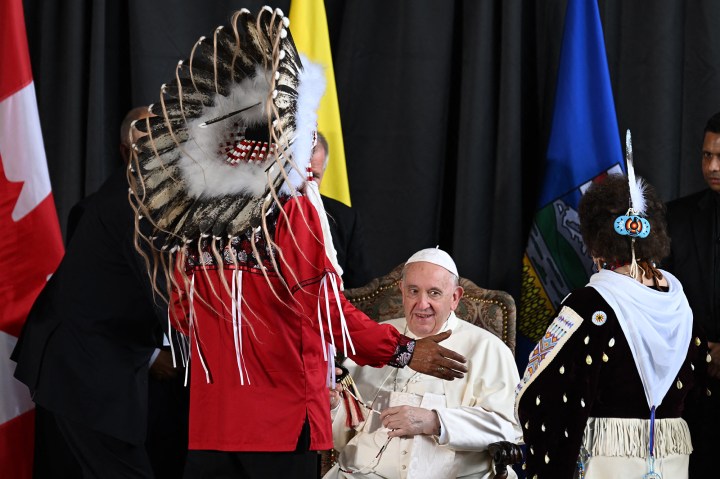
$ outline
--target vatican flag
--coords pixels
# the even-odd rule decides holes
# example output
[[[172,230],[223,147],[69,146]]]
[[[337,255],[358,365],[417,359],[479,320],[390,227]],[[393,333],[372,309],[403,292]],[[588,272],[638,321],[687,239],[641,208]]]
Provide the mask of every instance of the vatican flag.
[[[348,206],[351,204],[339,108],[325,8],[323,0],[292,0],[290,10],[290,28],[294,41],[299,52],[307,56],[310,60],[323,66],[326,78],[326,90],[318,111],[318,129],[327,139],[330,151],[330,160],[320,188],[322,194],[340,201]]]

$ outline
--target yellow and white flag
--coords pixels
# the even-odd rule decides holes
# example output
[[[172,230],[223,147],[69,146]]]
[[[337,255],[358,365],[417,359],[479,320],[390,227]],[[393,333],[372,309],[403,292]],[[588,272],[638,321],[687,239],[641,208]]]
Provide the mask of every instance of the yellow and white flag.
[[[290,28],[294,41],[299,52],[307,56],[310,60],[323,66],[326,77],[326,91],[318,109],[318,129],[326,138],[329,144],[331,157],[320,188],[322,194],[342,202],[351,207],[343,138],[332,58],[324,0],[292,0],[290,10]]]

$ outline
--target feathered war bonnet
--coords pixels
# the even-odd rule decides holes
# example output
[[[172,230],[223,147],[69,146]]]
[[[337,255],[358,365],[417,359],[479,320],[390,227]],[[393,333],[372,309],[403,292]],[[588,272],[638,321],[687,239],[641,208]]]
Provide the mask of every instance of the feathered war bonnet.
[[[280,195],[294,196],[306,181],[307,169],[316,137],[316,110],[325,88],[324,71],[299,56],[288,29],[289,21],[279,9],[274,10],[266,6],[254,17],[246,8],[235,13],[229,26],[217,27],[210,37],[202,37],[195,43],[188,60],[178,62],[173,80],[161,86],[160,101],[148,107],[151,117],[134,123],[134,127],[147,134],[133,146],[133,160],[129,168],[130,201],[136,212],[136,246],[147,259],[141,239],[149,245],[154,261],[147,261],[154,280],[160,265],[171,281],[175,281],[171,273],[186,244],[204,239],[212,242],[214,248],[236,236],[262,234],[270,245],[272,241],[265,219],[273,209],[280,209]]]

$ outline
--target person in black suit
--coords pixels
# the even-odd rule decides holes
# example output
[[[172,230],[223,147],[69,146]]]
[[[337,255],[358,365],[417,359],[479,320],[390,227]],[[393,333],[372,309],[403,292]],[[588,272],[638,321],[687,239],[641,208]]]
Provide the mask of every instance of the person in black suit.
[[[148,390],[148,426],[145,447],[151,463],[155,479],[174,479],[181,477],[187,453],[189,392],[184,383],[185,370],[180,361],[180,354],[177,353],[174,362],[169,341],[172,340],[175,351],[179,351],[184,340],[177,331],[171,330],[169,340],[167,335],[163,335],[162,346],[155,349],[150,362]],[[143,120],[149,116],[147,106],[140,106],[129,111],[123,121],[120,130],[120,151],[124,166],[129,164],[133,144],[141,135],[137,130],[132,128],[132,122]],[[66,231],[67,242],[70,241],[87,206],[97,193],[93,193],[74,205],[68,216]]]
[[[356,210],[337,200],[321,195],[324,207],[327,212],[332,240],[337,252],[337,260],[343,271],[342,279],[346,288],[352,288],[362,286],[368,283],[372,278],[367,267],[366,252],[361,221]],[[318,132],[316,145],[311,158],[311,166],[314,180],[320,185],[329,160],[329,146],[325,136]]]
[[[708,188],[696,193],[675,200],[667,204],[667,220],[671,243],[671,254],[664,264],[666,269],[676,275],[682,284],[693,312],[694,319],[702,328],[707,336],[710,353],[708,389],[710,400],[705,402],[708,406],[688,412],[688,422],[691,428],[694,451],[691,456],[690,477],[712,477],[717,471],[715,455],[720,447],[720,112],[712,116],[706,124],[702,149],[702,171]]]
[[[62,262],[32,307],[12,357],[17,363],[15,377],[27,385],[37,406],[37,440],[41,445],[56,425],[85,478],[153,478],[153,471],[145,446],[148,423],[148,371],[152,356],[162,344],[163,327],[167,322],[167,307],[153,294],[144,263],[133,244],[134,213],[128,201],[126,170],[125,165],[113,173],[100,189],[82,204]],[[36,460],[35,477],[78,477],[78,470],[57,470]]]

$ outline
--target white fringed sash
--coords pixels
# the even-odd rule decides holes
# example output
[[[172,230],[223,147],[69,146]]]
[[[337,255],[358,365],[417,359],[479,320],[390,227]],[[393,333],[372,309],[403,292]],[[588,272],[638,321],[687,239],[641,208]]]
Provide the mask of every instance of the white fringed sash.
[[[334,246],[326,213],[320,195],[317,183],[313,181],[307,181],[305,194],[317,212],[322,230],[326,255],[335,270],[336,274],[329,273],[324,275],[320,283],[318,294],[318,320],[324,358],[326,362],[334,356],[335,352],[339,350],[335,344],[330,311],[330,305],[331,297],[336,303],[338,308],[344,356],[348,356],[348,344],[353,355],[355,350],[343,311],[340,296],[343,286],[341,278],[343,271],[337,260],[337,252]],[[324,295],[325,301],[324,307],[330,341],[329,345],[332,352],[328,354],[322,315],[322,309],[319,298]],[[329,363],[327,368],[335,369]]]
[[[343,271],[337,260],[337,252],[334,246],[327,217],[317,183],[313,181],[307,181],[306,186],[305,195],[310,201],[318,215],[323,234],[323,239],[326,255],[336,272],[339,278],[343,275]]]
[[[591,456],[620,457],[636,457],[647,458],[649,451],[650,419],[600,418],[590,417],[586,424],[583,439],[583,446]],[[659,459],[674,455],[689,455],[693,449],[688,425],[683,418],[655,419],[655,431],[654,456]]]

